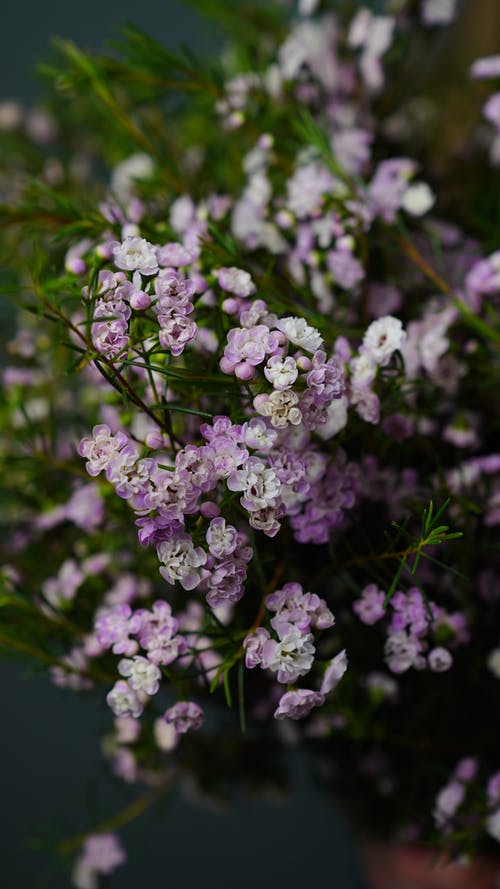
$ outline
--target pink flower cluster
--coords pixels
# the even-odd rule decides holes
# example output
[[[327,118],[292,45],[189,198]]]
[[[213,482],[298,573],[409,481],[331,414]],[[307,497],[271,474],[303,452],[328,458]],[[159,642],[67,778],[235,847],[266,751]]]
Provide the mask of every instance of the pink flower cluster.
[[[445,672],[451,667],[454,658],[448,649],[438,644],[432,647],[426,637],[432,633],[436,637],[443,635],[451,641],[447,644],[456,647],[469,641],[466,617],[460,612],[450,613],[433,602],[425,600],[419,588],[413,587],[405,593],[398,591],[391,595],[386,606],[387,594],[374,584],[370,584],[363,589],[360,598],[354,601],[353,610],[363,623],[369,625],[375,624],[386,616],[387,608],[391,609],[390,622],[387,629],[388,634],[385,646],[385,660],[390,670],[397,674],[405,672],[411,667],[421,670],[428,666],[433,672]]]
[[[274,634],[261,626],[246,636],[244,642],[246,667],[252,669],[258,666],[275,674],[278,683],[290,685],[311,671],[316,653],[313,630],[319,631],[329,629],[334,625],[335,619],[326,602],[315,594],[304,593],[300,583],[290,582],[266,597],[265,606],[275,616],[269,621]],[[308,714],[312,708],[324,703],[325,695],[335,687],[347,668],[346,652],[342,652],[329,664],[319,692],[301,688],[287,691],[280,699],[274,718],[281,719],[287,717],[299,719]]]

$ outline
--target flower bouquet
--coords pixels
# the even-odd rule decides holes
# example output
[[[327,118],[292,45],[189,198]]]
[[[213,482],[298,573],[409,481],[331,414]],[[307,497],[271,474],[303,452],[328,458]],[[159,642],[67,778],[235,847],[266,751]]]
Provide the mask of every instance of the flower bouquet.
[[[364,6],[347,2],[232,3],[196,0],[201,11],[215,11],[231,40],[219,62],[200,62],[187,51],[176,56],[134,26],[123,27],[114,54],[93,56],[62,40],[44,72],[50,83],[44,106],[32,113],[6,101],[0,106],[3,288],[16,305],[17,330],[10,335],[2,377],[2,544],[0,634],[2,649],[46,664],[55,685],[73,692],[98,694],[109,706],[110,729],[102,748],[113,772],[154,801],[188,771],[201,794],[249,776],[235,765],[243,749],[258,752],[262,783],[280,771],[274,757],[290,743],[306,745],[317,780],[345,800],[362,831],[424,843],[462,863],[482,853],[494,856],[500,840],[500,766],[494,722],[500,674],[499,599],[500,452],[498,446],[500,231],[494,183],[500,156],[500,55],[485,54],[462,74],[464,122],[453,140],[443,81],[435,76],[455,16],[468,12],[452,0],[393,0]],[[96,825],[60,850],[75,853],[73,885],[87,889],[125,860],[117,833]]]

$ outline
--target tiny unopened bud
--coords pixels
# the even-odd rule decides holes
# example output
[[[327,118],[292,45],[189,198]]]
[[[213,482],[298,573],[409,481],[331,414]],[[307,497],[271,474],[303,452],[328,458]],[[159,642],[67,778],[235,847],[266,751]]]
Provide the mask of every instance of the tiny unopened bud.
[[[222,306],[223,311],[230,315],[235,314],[238,310],[239,304],[237,300],[231,297],[229,297],[223,301]]]
[[[294,217],[289,211],[285,210],[279,210],[275,216],[275,220],[278,226],[283,229],[288,229],[292,227],[294,222]]]
[[[116,242],[111,242],[107,241],[97,245],[96,248],[96,253],[99,257],[110,261],[113,257],[113,248]]]
[[[214,518],[220,515],[220,510],[219,505],[212,501],[204,501],[200,506],[200,512],[203,517],[208,518]]]
[[[244,381],[247,381],[253,378],[255,374],[255,369],[252,365],[247,362],[239,362],[234,369],[234,373],[236,377]]]
[[[146,292],[142,291],[135,291],[130,298],[130,306],[137,311],[144,310],[150,307],[151,303],[151,298]]]
[[[307,372],[311,370],[312,366],[312,362],[310,358],[304,355],[299,355],[296,360],[297,366],[301,371]]]
[[[219,365],[222,372],[226,374],[232,374],[234,369],[234,364],[225,357],[223,356],[220,360]]]
[[[232,111],[227,117],[224,122],[224,128],[230,130],[239,128],[244,122],[245,118],[242,112],[238,111]]]
[[[164,441],[162,433],[158,430],[154,430],[148,433],[147,433],[145,441],[147,446],[152,449],[155,450],[161,449],[164,445]]]
[[[260,410],[268,400],[268,395],[264,393],[256,395],[253,401],[254,406],[257,411],[261,411]]]
[[[84,260],[76,257],[68,259],[65,263],[65,268],[69,273],[77,275],[81,275],[86,272],[87,266]]]

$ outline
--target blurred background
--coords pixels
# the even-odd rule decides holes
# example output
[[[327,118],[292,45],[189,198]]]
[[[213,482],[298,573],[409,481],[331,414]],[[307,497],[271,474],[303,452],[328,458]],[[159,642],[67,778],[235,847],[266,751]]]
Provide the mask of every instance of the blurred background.
[[[339,805],[309,777],[308,762],[293,749],[288,764],[292,782],[286,795],[278,786],[266,799],[237,796],[229,808],[217,809],[196,798],[188,786],[165,797],[120,831],[129,858],[127,866],[101,884],[112,889],[131,889],[180,883],[188,889],[200,886],[247,889],[256,885],[294,888],[323,885],[329,889],[369,889],[361,877],[355,839]],[[8,889],[69,889],[70,879],[50,850],[56,843],[115,814],[141,795],[141,789],[127,787],[111,777],[99,749],[100,738],[109,725],[109,712],[99,693],[79,696],[53,688],[43,673],[14,662],[0,662],[0,678],[3,690],[2,766],[0,773],[2,886]],[[75,41],[81,47],[95,50],[104,49],[120,23],[128,19],[174,50],[185,43],[196,53],[219,53],[222,47],[216,24],[201,19],[188,5],[170,0],[91,0],[78,4],[55,0],[19,2],[1,0],[0,100],[15,99],[30,107],[42,92],[34,64],[48,57],[51,37],[58,36]],[[435,140],[442,140],[443,153],[433,152],[443,164],[459,143],[468,124],[463,105],[469,64],[474,58],[498,51],[500,40],[500,0],[467,0],[458,24],[452,28],[433,57],[422,60],[423,79],[432,79],[442,112]],[[5,307],[0,318],[4,339],[10,324]]]
[[[307,778],[307,762],[294,751],[289,764],[293,782],[286,796],[277,787],[272,799],[237,797],[228,809],[216,809],[211,805],[190,798],[189,786],[164,798],[119,832],[128,853],[127,865],[101,883],[110,889],[133,889],[180,884],[189,889],[202,885],[222,889],[252,889],[256,884],[294,889],[313,883],[336,889],[363,889],[353,838],[338,806]],[[1,827],[1,886],[7,889],[70,889],[70,877],[51,850],[56,843],[93,826],[131,804],[143,791],[113,779],[100,752],[100,739],[109,727],[109,710],[98,693],[77,695],[54,688],[44,674],[19,663],[0,661],[0,680],[3,691],[0,785]],[[103,50],[116,33],[116,26],[129,19],[172,50],[186,44],[196,53],[218,53],[222,44],[216,25],[200,18],[187,4],[167,0],[88,0],[81,4],[52,0],[42,3],[1,0],[0,100],[15,99],[28,106],[34,104],[44,88],[35,71],[36,64],[50,55],[50,39],[55,36],[73,40],[84,49]],[[7,302],[0,317],[4,342],[10,326]]]

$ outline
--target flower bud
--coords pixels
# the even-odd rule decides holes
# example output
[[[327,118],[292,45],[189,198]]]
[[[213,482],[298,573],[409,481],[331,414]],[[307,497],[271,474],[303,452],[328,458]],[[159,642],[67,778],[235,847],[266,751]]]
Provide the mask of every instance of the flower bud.
[[[150,307],[151,303],[151,298],[148,294],[143,291],[135,291],[130,298],[130,306],[134,309],[139,311],[141,310],[145,310]]]
[[[250,380],[254,377],[255,373],[255,369],[252,365],[245,361],[246,362],[239,362],[234,369],[234,373],[236,377],[244,381]]]

